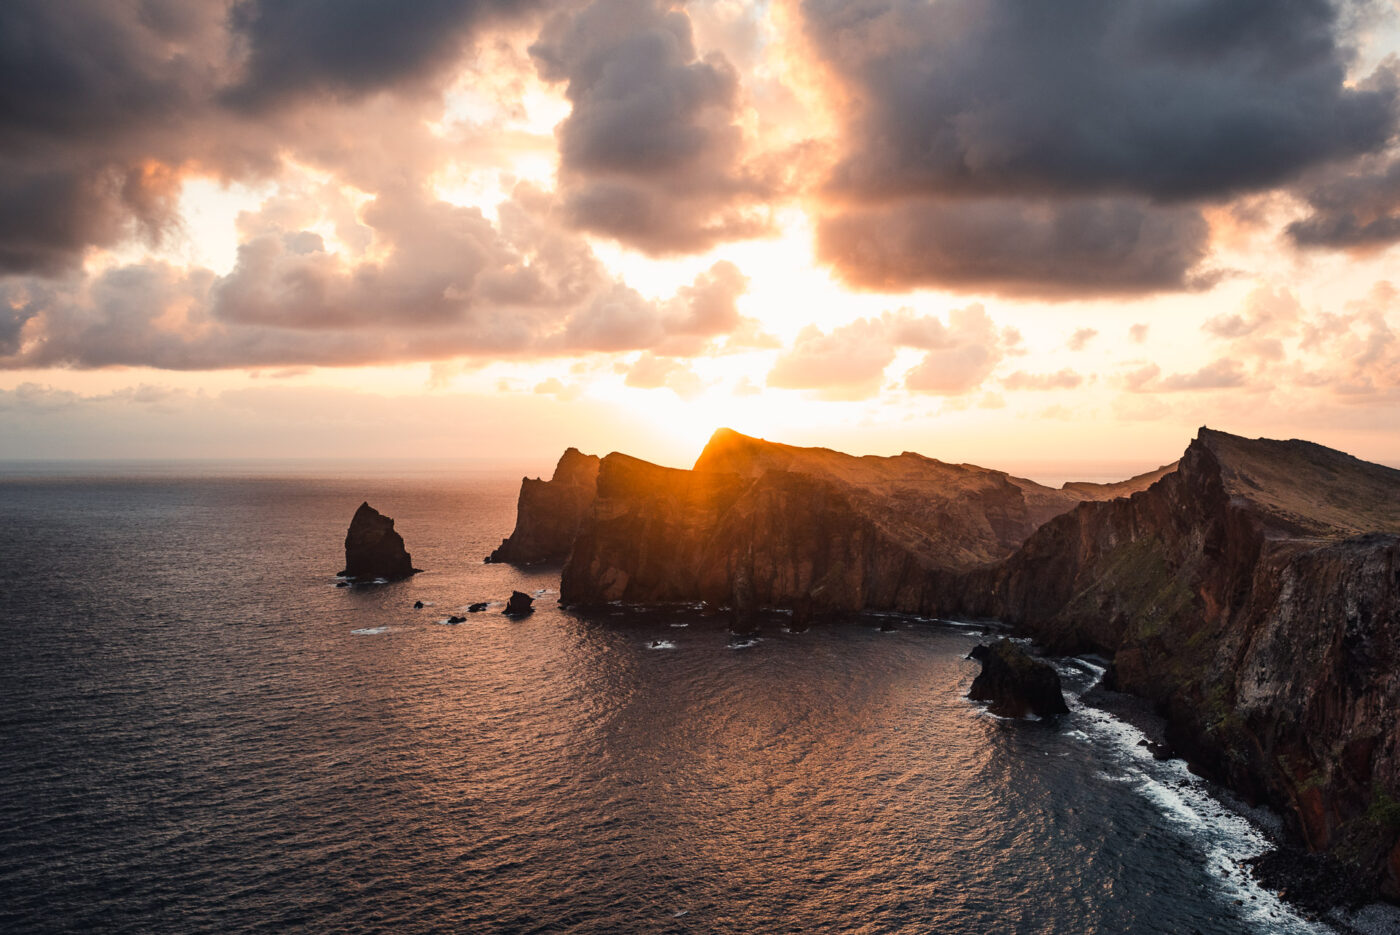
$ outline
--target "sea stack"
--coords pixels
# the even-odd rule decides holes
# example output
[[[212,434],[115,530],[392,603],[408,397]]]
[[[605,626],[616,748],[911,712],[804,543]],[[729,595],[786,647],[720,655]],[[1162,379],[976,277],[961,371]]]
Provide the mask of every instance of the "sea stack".
[[[518,617],[527,615],[533,612],[532,604],[534,600],[531,596],[520,591],[513,591],[503,612],[506,616]]]
[[[406,578],[419,570],[412,567],[410,554],[406,551],[403,538],[394,530],[394,520],[381,514],[364,501],[353,516],[345,540],[346,564],[341,576],[362,581],[375,579],[396,580]]]
[[[969,656],[982,662],[982,672],[974,679],[968,694],[970,699],[988,702],[991,713],[1006,717],[1022,717],[1029,713],[1044,718],[1069,712],[1063,697],[1059,676],[1049,664],[1032,658],[1013,642],[1004,638],[991,645],[978,645]]]

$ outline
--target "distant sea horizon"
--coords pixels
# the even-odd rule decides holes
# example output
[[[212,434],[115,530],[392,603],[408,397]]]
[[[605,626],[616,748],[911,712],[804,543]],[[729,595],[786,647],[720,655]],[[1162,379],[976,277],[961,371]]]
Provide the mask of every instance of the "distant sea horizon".
[[[0,458],[0,478],[163,477],[199,478],[278,477],[550,477],[557,455],[553,459],[487,458],[470,459],[418,457],[384,458],[254,457],[250,458]],[[1162,465],[1124,459],[1108,461],[1098,460],[1033,459],[1021,461],[979,464],[985,468],[1003,471],[1053,488],[1069,482],[1112,483],[1151,471]],[[587,453],[605,455],[609,453],[576,446]],[[662,464],[664,466],[688,470],[688,464]],[[937,459],[934,453],[918,452]]]

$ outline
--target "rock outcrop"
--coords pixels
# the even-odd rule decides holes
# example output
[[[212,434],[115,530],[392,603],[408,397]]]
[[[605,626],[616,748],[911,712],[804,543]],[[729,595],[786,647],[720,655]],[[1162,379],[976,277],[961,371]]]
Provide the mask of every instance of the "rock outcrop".
[[[1029,714],[1042,718],[1051,718],[1068,712],[1058,674],[1049,664],[1033,658],[1009,639],[1003,638],[990,645],[984,644],[975,647],[969,657],[981,662],[982,668],[970,687],[967,697],[988,703],[988,711],[1003,717],[1023,717]]]
[[[507,616],[516,617],[525,616],[533,612],[533,597],[521,591],[513,591],[502,613]]]
[[[1400,898],[1400,588],[1400,472],[1303,441],[1248,440],[1202,428],[1175,471],[1130,498],[1086,504],[1045,524],[1006,562],[948,583],[947,607],[999,617],[1061,652],[1091,649],[1113,654],[1112,686],[1150,699],[1168,716],[1168,739],[1190,762],[1252,798],[1283,810],[1310,850],[1328,852],[1361,870],[1368,882],[1390,898]]]
[[[594,497],[600,461],[597,456],[583,454],[574,448],[569,448],[562,455],[550,480],[523,478],[517,506],[517,519],[514,531],[485,560],[520,565],[564,561],[567,557],[580,524]]]
[[[339,575],[361,581],[367,581],[381,578],[389,581],[403,579],[419,571],[413,567],[410,554],[406,551],[403,538],[394,529],[394,520],[379,513],[364,501],[354,514],[345,539],[345,568]]]

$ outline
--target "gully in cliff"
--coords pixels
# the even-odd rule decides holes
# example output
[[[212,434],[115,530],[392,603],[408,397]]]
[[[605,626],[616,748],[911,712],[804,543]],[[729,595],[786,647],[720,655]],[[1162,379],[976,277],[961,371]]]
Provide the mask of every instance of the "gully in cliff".
[[[394,529],[394,520],[381,514],[364,501],[354,514],[345,538],[346,565],[339,576],[361,582],[367,582],[381,579],[388,581],[404,579],[420,570],[412,566],[410,554],[406,551],[403,538]]]

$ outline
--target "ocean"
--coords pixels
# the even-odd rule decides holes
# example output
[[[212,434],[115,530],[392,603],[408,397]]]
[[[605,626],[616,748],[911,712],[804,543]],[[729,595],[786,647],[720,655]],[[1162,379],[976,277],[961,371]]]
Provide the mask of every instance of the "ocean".
[[[481,563],[512,527],[519,477],[468,473],[184,477],[160,473],[0,476],[0,932],[438,932],[1327,933],[1251,882],[1238,863],[1268,846],[1263,834],[1221,803],[1178,761],[1154,761],[1134,728],[1078,701],[1058,724],[997,719],[963,697],[979,665],[966,659],[984,625],[887,616],[787,633],[775,619],[753,641],[732,638],[722,621],[682,609],[584,614],[558,608],[559,571]],[[395,520],[422,574],[387,586],[335,587],[349,518],[364,499]],[[1057,663],[1074,698],[1097,680],[1101,662],[1072,658]],[[498,612],[513,588],[536,595],[536,612],[517,622]]]

